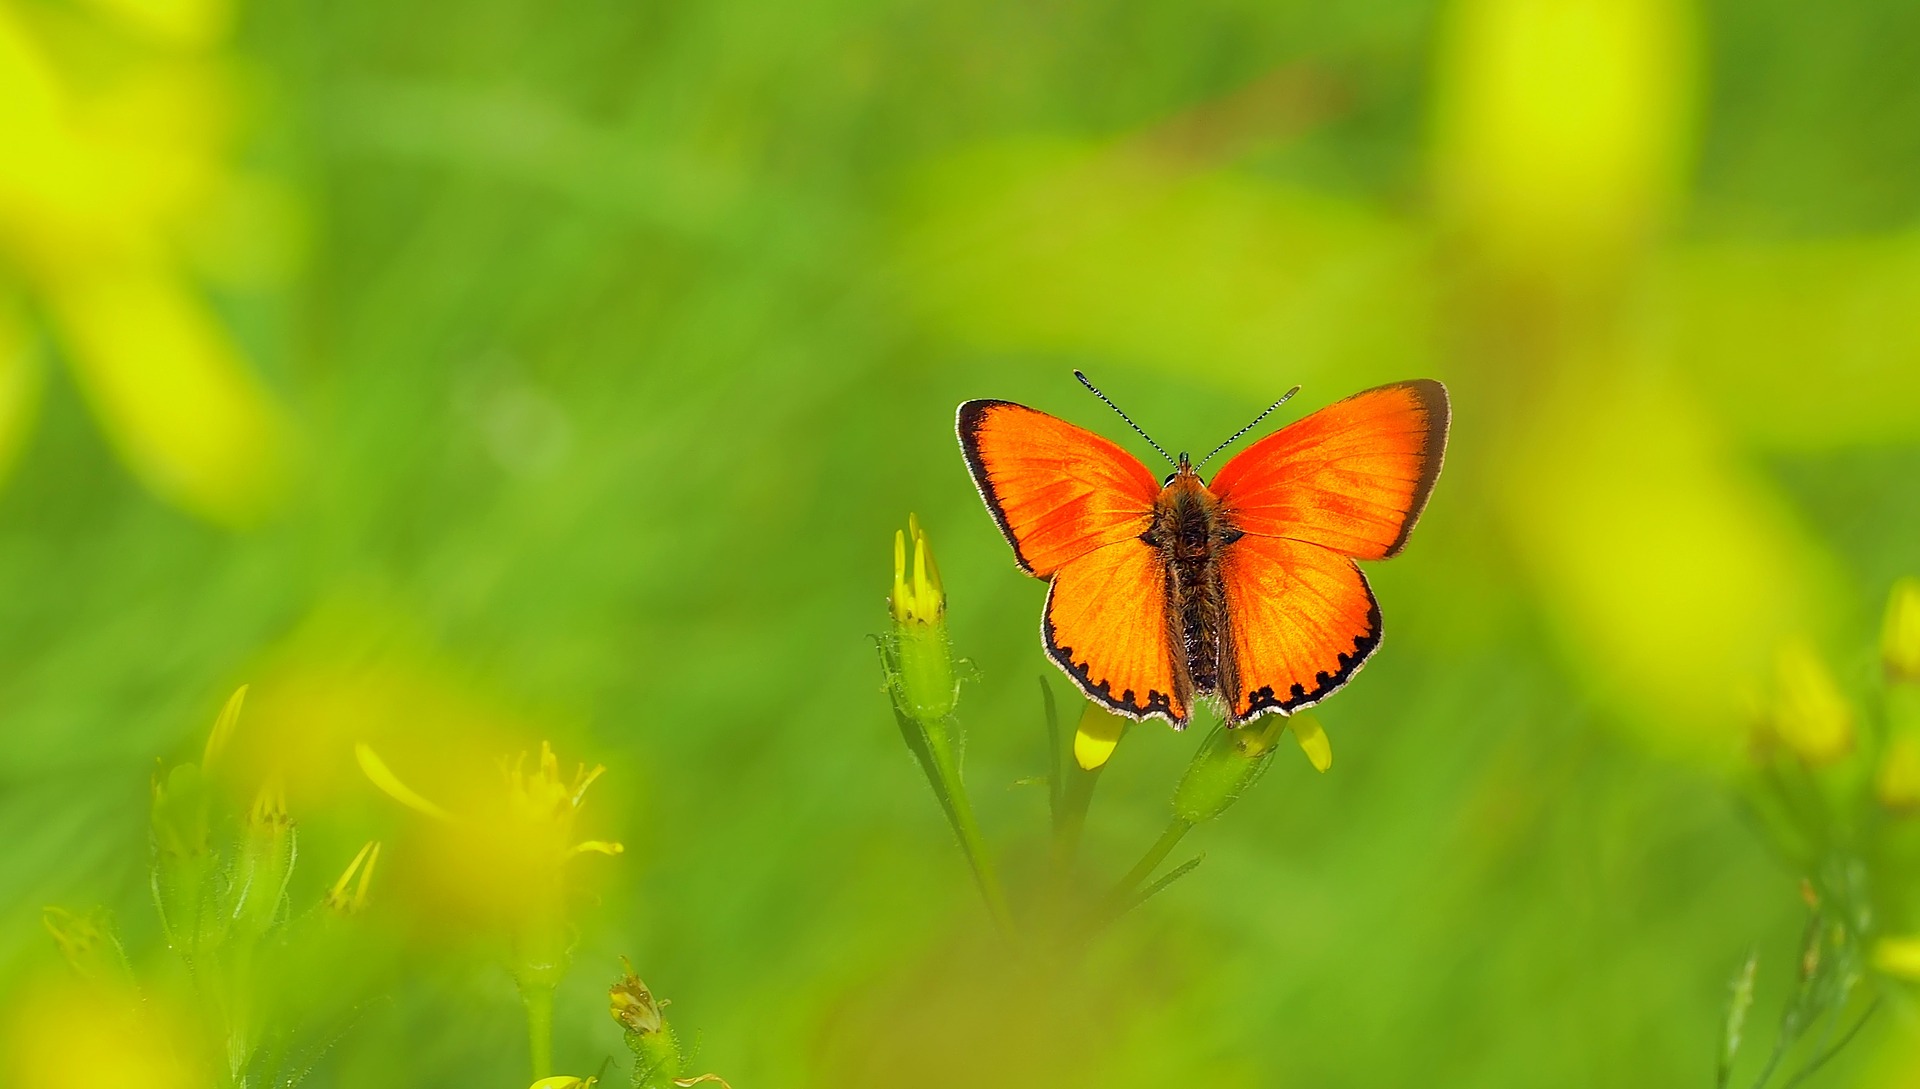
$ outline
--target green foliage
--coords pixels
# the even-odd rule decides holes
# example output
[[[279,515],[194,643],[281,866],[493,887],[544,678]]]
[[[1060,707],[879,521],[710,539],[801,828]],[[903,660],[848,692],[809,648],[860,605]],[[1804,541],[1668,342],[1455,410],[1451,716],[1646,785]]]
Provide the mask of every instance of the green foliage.
[[[276,912],[248,892],[248,928],[359,933],[372,952],[293,941],[277,1021],[315,1026],[308,1086],[524,1086],[527,1039],[514,979],[473,923],[440,839],[365,783],[351,753],[365,739],[405,768],[492,763],[547,736],[609,765],[606,828],[630,848],[572,903],[570,970],[553,990],[555,1068],[584,1075],[626,1052],[601,987],[623,951],[683,1010],[701,1062],[741,1088],[870,1086],[1701,1085],[1712,1079],[1730,969],[1759,948],[1747,1061],[1797,987],[1803,865],[1782,862],[1733,799],[1751,699],[1789,634],[1823,651],[1844,694],[1871,691],[1859,646],[1894,579],[1920,570],[1920,385],[1914,308],[1920,181],[1909,5],[1644,4],[1681,20],[1679,94],[1651,111],[1667,155],[1604,259],[1499,265],[1472,203],[1437,191],[1440,101],[1475,102],[1458,3],[835,3],[250,3],[204,45],[79,28],[121,6],[49,1],[8,7],[78,88],[137,48],[159,53],[167,79],[117,88],[206,102],[186,60],[216,54],[232,144],[213,186],[172,194],[184,217],[139,240],[163,251],[285,425],[271,510],[217,518],[112,422],[47,289],[22,279],[22,215],[0,214],[0,1056],[10,1063],[67,965],[38,922],[45,904],[105,905],[115,926],[91,970],[160,978],[222,928],[206,901],[270,886],[278,848],[240,835],[257,788],[207,802],[207,851],[251,852],[233,889],[194,867],[202,788],[153,769],[190,763],[222,691],[255,682],[229,767],[262,769],[279,756],[298,839]],[[1323,716],[1342,759],[1326,776],[1283,763],[1203,831],[1206,863],[1111,926],[1078,967],[1005,961],[875,687],[888,535],[908,508],[936,531],[944,579],[969,595],[947,626],[982,681],[962,687],[974,815],[1010,889],[1032,890],[1057,853],[1047,814],[1096,782],[1065,756],[1057,793],[1011,786],[1036,771],[1039,584],[1014,572],[953,448],[952,406],[970,396],[1013,398],[1124,439],[1069,376],[1082,365],[1164,442],[1205,449],[1297,381],[1305,388],[1275,422],[1381,380],[1444,378],[1458,406],[1447,470],[1407,554],[1366,570],[1384,609],[1383,648]],[[1126,736],[1070,844],[1096,902],[1166,826],[1168,796],[1201,739],[1144,723]],[[1913,1069],[1899,991],[1819,1078],[1895,1085]],[[385,845],[367,913],[328,928],[311,914],[363,842]],[[92,110],[176,153],[199,127],[161,130],[131,96]],[[169,1022],[158,1005],[99,1017],[119,1038]],[[210,438],[212,413],[169,409],[178,443]],[[1914,919],[1904,862],[1875,893]],[[180,861],[152,887],[153,816]],[[1584,140],[1610,105],[1546,130]],[[1558,94],[1487,81],[1547,110]],[[0,176],[22,175],[6,129]]]

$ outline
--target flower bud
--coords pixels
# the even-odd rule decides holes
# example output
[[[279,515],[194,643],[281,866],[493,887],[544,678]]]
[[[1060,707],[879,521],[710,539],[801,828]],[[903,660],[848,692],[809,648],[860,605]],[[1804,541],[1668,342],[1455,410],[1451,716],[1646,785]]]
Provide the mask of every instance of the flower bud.
[[[936,721],[951,713],[957,701],[957,685],[944,621],[945,597],[929,540],[914,515],[910,517],[908,531],[896,534],[894,552],[894,582],[890,606],[895,625],[883,648],[889,676],[889,685],[897,708],[906,717],[919,722]]]
[[[1287,717],[1275,714],[1238,728],[1216,727],[1201,744],[1176,789],[1173,801],[1174,815],[1192,825],[1212,819],[1222,813],[1263,774],[1270,763],[1279,736],[1287,727]]]
[[[661,1013],[666,1001],[656,999],[633,971],[631,964],[623,957],[624,977],[609,988],[610,1014],[625,1030],[625,1041],[635,1061],[631,1084],[647,1087],[672,1085],[684,1061],[677,1040]]]
[[[1830,673],[1815,652],[1804,643],[1795,642],[1782,647],[1776,661],[1776,697],[1772,719],[1778,738],[1808,765],[1819,766],[1834,763],[1852,750],[1855,736],[1853,712]]]
[[[629,961],[623,957],[622,962],[626,974],[609,989],[611,1015],[627,1032],[648,1035],[660,1032],[666,1027],[661,1009],[667,1002],[656,1000],[642,980],[635,974]]]
[[[169,944],[189,957],[206,941],[218,939],[222,914],[212,902],[217,869],[211,845],[210,786],[196,764],[182,764],[155,778],[152,786],[151,807],[152,880],[156,903]]]
[[[295,827],[286,809],[285,792],[276,781],[261,788],[247,816],[235,880],[235,902],[231,912],[239,924],[256,935],[263,933],[281,916],[296,850]]]
[[[131,971],[124,950],[113,933],[106,911],[99,908],[82,917],[60,908],[49,906],[43,909],[42,924],[77,974],[90,982],[123,981],[131,979]]]
[[[1891,810],[1909,813],[1920,807],[1920,737],[1910,730],[1901,730],[1891,734],[1884,748],[1874,778],[1875,795],[1882,805]]]
[[[1920,579],[1909,577],[1897,581],[1890,596],[1882,636],[1882,654],[1884,666],[1889,680],[1912,684],[1920,683]]]

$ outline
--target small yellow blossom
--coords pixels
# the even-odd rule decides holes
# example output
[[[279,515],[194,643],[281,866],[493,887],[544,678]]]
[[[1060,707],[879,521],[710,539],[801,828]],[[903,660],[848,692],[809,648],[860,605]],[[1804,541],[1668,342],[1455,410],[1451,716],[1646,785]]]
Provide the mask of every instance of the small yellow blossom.
[[[1329,739],[1317,718],[1309,713],[1301,712],[1290,717],[1287,722],[1295,740],[1316,770],[1323,773],[1330,769],[1332,757]]]
[[[1920,981],[1920,935],[1885,936],[1875,943],[1871,955],[1872,963],[1875,969],[1886,975],[1910,981]]]
[[[274,238],[272,185],[246,175],[231,164],[239,95],[231,63],[217,47],[229,21],[223,0],[93,0],[93,15],[64,19],[55,34],[15,5],[0,5],[0,228],[0,309],[13,310],[16,295],[40,318],[121,459],[156,495],[214,521],[243,524],[258,519],[282,492],[291,449],[284,413],[200,290],[197,272],[220,274],[205,257],[236,249],[272,249],[272,244],[230,243],[224,235]],[[0,332],[0,461],[25,428],[34,390],[22,384],[21,361],[37,339],[8,315]]]
[[[1920,683],[1920,579],[1909,577],[1897,581],[1890,596],[1883,630],[1882,645],[1883,662],[1889,678],[1899,682]]]
[[[1776,698],[1773,716],[1774,729],[1782,742],[1805,762],[1815,766],[1831,764],[1852,750],[1855,735],[1854,714],[1827,668],[1810,646],[1796,640],[1780,648],[1776,661]]]
[[[589,1089],[597,1083],[597,1079],[593,1077],[583,1079],[572,1076],[554,1076],[540,1079],[532,1084],[528,1089]]]
[[[205,1028],[192,1009],[159,989],[145,992],[129,979],[116,982],[73,980],[25,982],[17,999],[0,1011],[0,1084],[37,1089],[80,1089],[85,1086],[117,1089],[200,1089],[221,1083],[215,1063],[200,1044]]]
[[[1106,711],[1095,703],[1089,702],[1080,718],[1073,741],[1073,752],[1077,765],[1088,772],[1099,769],[1109,760],[1129,725],[1129,720]]]
[[[516,812],[531,823],[570,830],[574,814],[580,806],[587,790],[605,771],[604,765],[595,765],[590,769],[580,763],[570,781],[561,778],[557,758],[549,744],[543,741],[537,768],[531,775],[525,770],[526,754],[521,753],[508,773],[509,797]],[[623,845],[614,841],[584,840],[567,847],[566,857],[584,853],[597,853],[611,856],[623,853]]]
[[[1902,731],[1889,738],[1875,775],[1875,793],[1880,802],[1891,810],[1908,811],[1920,808],[1920,738],[1910,732]]]
[[[932,623],[942,619],[945,607],[945,597],[939,573],[926,535],[915,515],[910,514],[907,532],[896,531],[894,546],[894,581],[890,604],[895,620],[902,624],[911,622]],[[909,579],[908,556],[909,540],[911,544],[912,567]]]
[[[474,807],[456,813],[407,786],[376,751],[364,743],[355,745],[356,758],[368,781],[405,807],[431,818],[444,831],[439,839],[441,854],[430,861],[448,868],[447,880],[471,888],[474,895],[493,904],[486,911],[512,917],[542,910],[559,893],[564,863],[581,854],[621,855],[625,847],[615,840],[575,838],[573,823],[589,788],[604,774],[604,766],[579,765],[571,776],[563,776],[551,746],[543,741],[536,761],[524,754],[502,766],[503,789],[482,795]]]

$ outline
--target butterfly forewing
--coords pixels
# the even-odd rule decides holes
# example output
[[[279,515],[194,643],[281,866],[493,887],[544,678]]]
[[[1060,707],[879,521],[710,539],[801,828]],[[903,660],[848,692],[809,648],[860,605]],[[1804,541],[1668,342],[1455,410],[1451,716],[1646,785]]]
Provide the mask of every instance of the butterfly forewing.
[[[1114,710],[1137,717],[1154,715],[1183,720],[1185,697],[1175,692],[1175,664],[1168,634],[1165,573],[1159,551],[1142,542],[1160,486],[1148,470],[1115,443],[1044,413],[1005,401],[969,401],[959,408],[956,430],[973,479],[1025,571],[1052,580],[1041,629],[1047,652],[1087,695]]]
[[[1431,380],[1418,380],[1370,389],[1322,409],[1254,443],[1224,466],[1208,485],[1221,502],[1224,514],[1241,533],[1309,541],[1359,559],[1384,559],[1399,552],[1439,476],[1450,414],[1445,387]]]
[[[1113,442],[1042,412],[1006,401],[972,400],[959,406],[956,430],[973,480],[1026,572],[1042,577],[1050,576],[1065,563],[1100,546],[1138,537],[1147,527],[1159,484],[1145,466]]]

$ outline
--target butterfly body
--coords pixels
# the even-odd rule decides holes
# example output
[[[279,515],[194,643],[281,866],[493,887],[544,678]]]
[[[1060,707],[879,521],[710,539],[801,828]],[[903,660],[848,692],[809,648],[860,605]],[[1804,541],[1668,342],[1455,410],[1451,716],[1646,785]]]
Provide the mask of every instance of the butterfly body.
[[[1227,616],[1220,556],[1241,535],[1222,514],[1218,499],[1208,490],[1184,453],[1177,470],[1164,484],[1154,503],[1154,518],[1141,540],[1159,553],[1165,571],[1167,638],[1170,647],[1179,648],[1173,678],[1175,700],[1185,706],[1195,694],[1211,694],[1221,686],[1221,667],[1225,663],[1231,673],[1230,655],[1223,655],[1220,642]]]
[[[973,480],[1025,572],[1050,581],[1041,634],[1047,653],[1089,697],[1122,714],[1185,726],[1197,698],[1217,698],[1229,724],[1312,705],[1348,681],[1380,642],[1380,610],[1353,559],[1384,559],[1399,552],[1438,474],[1448,421],[1446,392],[1438,382],[1416,381],[1371,390],[1330,406],[1258,441],[1205,482],[1185,454],[1162,482],[1116,444],[1044,413],[1005,401],[969,401],[958,412],[957,431]]]

